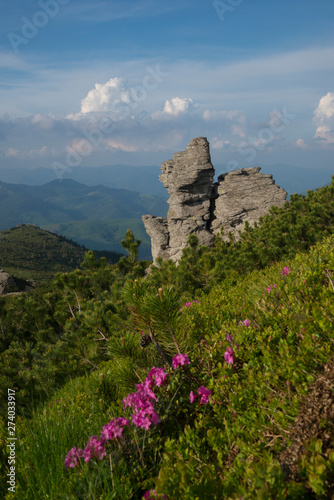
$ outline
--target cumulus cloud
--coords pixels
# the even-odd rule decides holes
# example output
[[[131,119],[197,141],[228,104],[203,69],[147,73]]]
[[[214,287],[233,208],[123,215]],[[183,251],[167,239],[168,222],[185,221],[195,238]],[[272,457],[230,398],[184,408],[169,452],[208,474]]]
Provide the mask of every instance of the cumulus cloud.
[[[329,92],[321,98],[317,107],[314,112],[313,121],[317,127],[316,134],[315,132],[314,138],[321,140],[325,144],[330,144],[334,143],[334,92]]]
[[[198,104],[194,102],[192,98],[186,98],[174,97],[169,100],[166,100],[164,106],[163,111],[158,111],[153,113],[152,116],[153,119],[158,119],[166,117],[178,117],[179,115],[183,115],[197,108]]]
[[[192,99],[190,98],[183,98],[175,97],[170,100],[166,100],[165,104],[164,109],[163,111],[168,114],[170,114],[176,116],[189,110],[193,105],[194,104]]]
[[[116,111],[116,107],[123,103],[128,104],[131,102],[130,93],[128,86],[128,82],[122,78],[115,77],[103,84],[96,83],[95,88],[90,90],[85,98],[81,100],[81,113],[85,114],[93,112],[99,112]]]

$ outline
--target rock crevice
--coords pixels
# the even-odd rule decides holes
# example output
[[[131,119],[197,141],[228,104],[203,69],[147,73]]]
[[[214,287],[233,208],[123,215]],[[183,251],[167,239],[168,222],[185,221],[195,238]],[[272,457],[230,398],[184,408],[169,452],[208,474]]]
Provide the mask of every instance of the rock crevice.
[[[194,234],[198,237],[200,245],[209,246],[213,244],[215,236],[224,228],[224,238],[227,238],[230,231],[238,240],[238,231],[243,230],[246,221],[252,225],[268,212],[271,206],[283,206],[287,195],[286,191],[277,186],[271,175],[262,174],[259,167],[240,169],[220,175],[217,182],[213,182],[215,171],[211,161],[208,139],[199,137],[191,140],[185,151],[174,154],[172,159],[162,163],[160,179],[169,193],[169,210],[166,218],[147,215],[142,217],[147,232],[151,238],[153,261],[162,256],[164,260],[170,258],[177,262],[181,257],[183,248],[187,247],[187,241],[190,234]]]

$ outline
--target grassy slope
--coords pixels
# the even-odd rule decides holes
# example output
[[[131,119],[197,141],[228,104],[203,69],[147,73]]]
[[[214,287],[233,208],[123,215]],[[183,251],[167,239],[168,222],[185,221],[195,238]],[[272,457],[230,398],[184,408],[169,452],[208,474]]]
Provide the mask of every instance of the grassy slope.
[[[299,254],[295,259],[281,262],[263,271],[252,273],[232,287],[223,283],[214,288],[201,302],[185,312],[183,327],[191,336],[193,347],[189,353],[194,362],[194,374],[198,381],[179,380],[185,387],[184,398],[181,390],[174,401],[173,386],[169,394],[162,390],[156,391],[161,402],[159,413],[164,420],[162,435],[164,455],[150,472],[151,462],[147,462],[148,477],[160,473],[156,482],[158,491],[165,492],[167,498],[202,499],[245,498],[287,498],[280,460],[283,451],[291,448],[289,433],[310,386],[334,354],[332,286],[324,270],[334,269],[333,236],[307,253]],[[20,473],[21,479],[18,490],[24,499],[32,499],[37,496],[56,498],[66,495],[70,498],[141,498],[143,491],[138,484],[140,456],[133,449],[134,457],[127,466],[122,461],[122,448],[115,447],[114,479],[107,459],[91,467],[86,465],[79,471],[65,470],[63,463],[66,452],[73,446],[84,446],[91,434],[97,435],[112,416],[123,415],[121,405],[112,403],[116,394],[106,392],[104,383],[114,385],[122,375],[114,360],[100,367],[99,371],[69,384],[29,421],[21,423]],[[303,481],[287,483],[293,498],[323,498],[307,496],[325,486],[313,480],[311,464]],[[185,433],[176,431],[174,419],[162,414],[167,402],[193,413]],[[205,406],[197,404],[189,405],[189,389],[195,390],[200,383],[211,389],[215,403]],[[149,459],[151,448],[162,444],[157,432],[153,429],[147,432],[148,444],[140,444],[144,460]],[[232,366],[224,363],[224,350],[232,345],[238,361]],[[329,431],[325,420],[318,430],[317,438]],[[287,277],[281,276],[280,271],[286,265],[292,270]],[[250,319],[250,327],[239,326],[238,321]],[[233,339],[233,345],[225,339],[227,331]],[[166,434],[163,430],[168,424],[168,418],[172,427]],[[278,284],[268,294],[267,285]],[[111,496],[116,483],[116,496]],[[124,474],[122,482],[116,474]],[[307,428],[309,438],[313,432]],[[315,455],[320,460],[321,452]]]

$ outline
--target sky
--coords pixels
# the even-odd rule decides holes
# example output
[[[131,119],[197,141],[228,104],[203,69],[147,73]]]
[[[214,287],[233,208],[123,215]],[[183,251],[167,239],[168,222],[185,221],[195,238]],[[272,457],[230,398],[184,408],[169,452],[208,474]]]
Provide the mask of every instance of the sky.
[[[311,169],[323,167],[333,170],[334,134],[334,0],[167,0],[96,0],[0,0],[0,168],[52,168],[58,176],[79,166],[117,165],[158,165],[186,147],[193,137],[203,136],[209,139],[213,164],[225,165],[227,170],[260,164],[271,165],[280,163]]]

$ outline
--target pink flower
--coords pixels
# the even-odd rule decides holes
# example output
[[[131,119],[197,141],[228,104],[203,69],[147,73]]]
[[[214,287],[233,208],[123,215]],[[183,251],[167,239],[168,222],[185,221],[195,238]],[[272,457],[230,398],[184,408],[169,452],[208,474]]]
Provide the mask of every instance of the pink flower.
[[[106,456],[106,453],[104,447],[105,439],[102,437],[95,436],[91,436],[88,441],[87,445],[83,453],[84,458],[85,462],[89,462],[91,458],[95,457],[99,459],[99,460],[103,460],[101,459]]]
[[[209,400],[209,396],[213,395],[212,394],[212,392],[208,389],[203,386],[200,386],[197,392],[201,396],[200,403],[203,404],[207,404]]]
[[[202,404],[207,404],[209,401],[209,396],[213,395],[212,394],[212,392],[208,389],[203,386],[200,386],[197,391],[198,395],[196,397],[193,392],[192,390],[190,393],[190,403],[193,403],[195,399],[201,397],[200,402]]]
[[[234,359],[233,358],[234,352],[232,348],[227,348],[227,349],[224,354],[225,361],[229,364],[233,364],[234,363]]]
[[[161,494],[163,495],[161,497],[157,495],[156,490],[150,490],[146,491],[143,498],[145,499],[143,500],[153,500],[161,498],[161,500],[165,500],[166,498],[165,494]]]
[[[250,323],[251,322],[247,319],[245,319],[242,323],[245,327],[249,327]]]
[[[285,266],[281,272],[280,274],[284,276],[288,276],[288,275],[292,270],[288,268],[290,267],[286,266]]]
[[[151,425],[151,422],[148,417],[143,416],[140,414],[144,412],[141,412],[134,415],[132,415],[132,421],[133,423],[136,427],[145,428],[147,431]]]
[[[270,294],[271,288],[269,285],[266,290],[267,290],[268,294],[269,292]]]
[[[226,340],[230,342],[232,342],[232,338],[229,333],[228,335],[227,333],[226,338]]]
[[[122,436],[123,428],[125,425],[129,425],[130,421],[125,418],[121,417],[122,418],[115,418],[110,421],[110,423],[104,426],[101,433],[101,437],[107,440],[112,440],[114,439]]]
[[[173,358],[172,363],[173,368],[175,369],[179,366],[184,366],[190,364],[190,361],[188,356],[184,354],[179,354]]]
[[[78,465],[78,458],[81,458],[83,455],[83,450],[75,447],[73,447],[67,454],[64,463],[66,469],[71,468],[77,467]]]
[[[192,304],[196,303],[200,303],[200,301],[196,300],[192,301],[194,302],[186,302],[185,305],[182,306],[180,310],[181,312],[184,308],[188,307],[186,308],[190,308],[192,305]]]
[[[148,379],[153,382],[156,386],[160,387],[165,381],[167,377],[167,373],[165,369],[166,368],[161,368],[153,367],[148,374],[147,380]]]
[[[153,384],[160,386],[165,381],[167,374],[164,368],[158,368],[154,367],[149,373],[147,378],[141,383],[136,385],[137,391],[128,395],[123,401],[123,410],[127,407],[132,407],[135,413],[130,416],[135,426],[148,429],[153,422],[156,426],[160,421],[159,415],[154,411],[154,400],[157,401],[157,398],[152,389]]]

